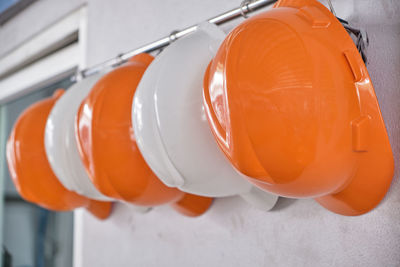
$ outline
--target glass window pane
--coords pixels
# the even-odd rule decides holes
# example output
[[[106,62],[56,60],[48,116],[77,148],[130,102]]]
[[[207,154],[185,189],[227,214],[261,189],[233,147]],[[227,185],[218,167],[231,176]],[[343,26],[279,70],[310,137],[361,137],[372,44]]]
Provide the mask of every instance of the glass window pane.
[[[13,5],[22,0],[0,0],[0,13],[1,13]]]
[[[14,101],[7,103],[0,107],[1,123],[1,152],[2,169],[0,173],[4,182],[4,189],[2,193],[4,200],[3,216],[0,217],[3,221],[3,246],[11,256],[12,260],[12,266],[37,266],[41,267],[52,266],[72,266],[73,212],[61,213],[48,211],[25,201],[20,197],[10,177],[7,166],[5,156],[5,144],[15,122],[21,113],[32,104],[44,98],[51,96],[56,89],[61,88],[68,88],[71,84],[70,77],[57,83],[30,94],[24,96]]]

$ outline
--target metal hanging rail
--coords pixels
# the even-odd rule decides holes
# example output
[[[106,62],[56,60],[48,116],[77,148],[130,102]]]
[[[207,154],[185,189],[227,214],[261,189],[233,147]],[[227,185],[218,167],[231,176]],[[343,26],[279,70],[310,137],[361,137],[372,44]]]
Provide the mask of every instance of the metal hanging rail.
[[[82,70],[78,72],[75,78],[77,79],[89,76],[96,73],[104,68],[117,66],[121,64],[126,62],[127,60],[135,55],[142,53],[147,52],[147,53],[155,51],[167,46],[172,42],[184,36],[193,32],[197,29],[198,25],[194,25],[179,31],[174,31],[168,36],[155,41],[138,48],[119,55],[116,57],[103,62],[99,64]],[[232,20],[239,17],[244,17],[246,18],[248,14],[264,7],[271,5],[278,0],[249,0],[247,1],[243,1],[241,5],[237,8],[231,10],[212,18],[208,19],[208,22],[213,23],[219,25]]]

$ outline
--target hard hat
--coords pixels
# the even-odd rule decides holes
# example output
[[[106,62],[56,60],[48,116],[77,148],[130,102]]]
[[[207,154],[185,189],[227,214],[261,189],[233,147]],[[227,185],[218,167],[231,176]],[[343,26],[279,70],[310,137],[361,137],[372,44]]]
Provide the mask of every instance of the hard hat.
[[[174,188],[169,188],[162,183],[146,164],[137,146],[131,120],[131,114],[132,100],[137,86],[145,70],[154,57],[147,54],[141,54],[133,57],[130,61],[108,73],[96,83],[79,108],[76,119],[76,136],[80,153],[89,176],[99,191],[108,196],[117,198],[137,205],[152,206],[170,203],[174,203],[173,207],[186,214],[192,216],[199,215],[206,211],[213,199],[197,196],[188,196],[184,193]]]
[[[281,0],[276,3],[273,9],[248,19],[232,31],[223,42],[205,73],[203,94],[207,117],[213,133],[221,149],[236,168],[262,189],[284,196],[298,198],[314,198],[323,206],[333,212],[345,215],[360,215],[372,209],[382,200],[390,185],[393,174],[393,157],[388,137],[371,81],[365,65],[350,36],[332,13],[316,0],[289,1]]]
[[[216,25],[207,22],[200,25],[196,32],[176,41],[162,51],[151,64],[143,76],[136,91],[132,108],[132,120],[138,146],[150,167],[165,184],[171,187],[176,187],[185,192],[212,197],[225,197],[239,194],[251,203],[265,210],[272,208],[277,200],[277,196],[261,191],[243,178],[229,163],[217,146],[209,129],[202,104],[202,81],[205,68],[214,55],[225,35]]]
[[[104,200],[110,200],[112,199],[100,193],[93,184],[89,178],[79,155],[76,142],[74,126],[75,124],[75,117],[81,102],[82,102],[98,79],[100,79],[104,73],[98,73],[76,83],[69,88],[55,104],[48,117],[45,130],[45,144],[46,154],[52,169],[59,180],[68,190],[73,191],[79,194],[93,199]]]
[[[57,90],[52,97],[45,99],[34,104],[25,110],[18,118],[10,135],[7,145],[7,161],[11,177],[18,191],[23,198],[40,206],[51,210],[62,211],[69,211],[81,207],[85,207],[99,218],[103,219],[109,216],[111,209],[111,203],[92,200],[71,191],[64,187],[59,181],[53,172],[47,159],[44,146],[44,134],[46,122],[51,109],[56,101],[62,94],[64,90]]]

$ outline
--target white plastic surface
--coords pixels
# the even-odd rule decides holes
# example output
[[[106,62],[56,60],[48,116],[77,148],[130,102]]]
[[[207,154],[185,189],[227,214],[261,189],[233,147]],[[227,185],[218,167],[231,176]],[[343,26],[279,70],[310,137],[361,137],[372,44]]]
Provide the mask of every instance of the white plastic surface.
[[[95,83],[101,78],[104,73],[99,73],[82,80],[71,86],[61,97],[56,103],[52,109],[47,121],[45,131],[45,144],[46,154],[52,169],[61,183],[68,189],[86,197],[99,200],[112,200],[105,196],[98,191],[93,184],[87,174],[84,166],[79,155],[75,135],[74,127],[75,117],[81,103],[88,94]]]
[[[148,164],[162,181],[168,186],[177,187],[183,191],[203,196],[218,197],[230,196],[238,194],[243,195],[244,199],[253,205],[264,210],[268,210],[274,206],[277,197],[255,188],[240,174],[233,168],[218,147],[209,128],[202,104],[202,88],[204,71],[217,50],[225,35],[217,26],[207,23],[203,23],[196,32],[175,42],[165,49],[152,63],[146,71],[139,85],[134,99],[132,116],[135,133],[139,147]]]

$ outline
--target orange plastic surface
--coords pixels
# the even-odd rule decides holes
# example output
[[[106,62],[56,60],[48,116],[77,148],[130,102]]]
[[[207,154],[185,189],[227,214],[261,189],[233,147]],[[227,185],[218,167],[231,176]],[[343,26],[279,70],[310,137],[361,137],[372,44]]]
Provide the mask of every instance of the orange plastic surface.
[[[44,135],[47,118],[52,108],[56,101],[62,94],[64,90],[57,90],[52,97],[38,102],[26,109],[18,118],[10,135],[7,145],[7,161],[11,177],[20,195],[25,199],[47,209],[58,211],[69,211],[81,207],[90,207],[96,203],[97,207],[95,213],[91,208],[87,209],[92,212],[95,216],[101,219],[107,218],[110,212],[111,203],[100,202],[91,200],[66,189],[59,181],[53,172],[47,159],[44,146]]]
[[[204,197],[200,197],[192,194],[186,193],[180,200],[170,205],[175,209],[175,210],[184,215],[191,217],[195,217],[200,215],[204,213],[208,210],[211,205],[213,201],[213,198]]]
[[[314,198],[327,209],[343,215],[359,215],[367,212],[380,203],[390,186],[394,166],[391,148],[372,83],[364,63],[348,33],[328,9],[315,0],[281,0],[276,3],[273,9],[248,19],[232,31],[223,42],[217,54],[208,67],[204,79],[204,104],[211,129],[220,147],[233,165],[256,185],[264,190],[284,196],[298,198]]]
[[[105,219],[109,217],[112,211],[113,203],[111,202],[99,201],[95,200],[91,200],[86,208],[89,212],[95,216],[100,219]]]
[[[80,153],[89,176],[99,191],[106,195],[138,205],[153,206],[181,201],[185,197],[185,193],[175,188],[171,188],[164,185],[151,170],[143,158],[136,144],[131,118],[132,101],[137,86],[144,72],[153,59],[151,55],[141,54],[133,57],[130,61],[108,73],[96,83],[90,93],[80,106],[76,119],[76,136]],[[201,208],[197,210],[193,208],[193,203],[201,207],[210,205],[211,199],[198,196],[191,196],[190,201],[180,202],[183,210],[193,211],[199,215],[205,211]]]

